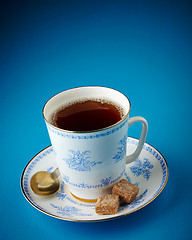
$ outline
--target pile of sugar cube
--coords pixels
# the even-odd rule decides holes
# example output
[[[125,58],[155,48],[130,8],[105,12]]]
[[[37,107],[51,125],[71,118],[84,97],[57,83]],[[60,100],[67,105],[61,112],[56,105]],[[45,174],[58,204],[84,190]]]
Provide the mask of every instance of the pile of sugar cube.
[[[120,200],[126,203],[131,203],[136,197],[139,191],[139,188],[135,185],[129,182],[125,179],[121,179],[118,183],[114,184],[113,188],[112,189],[112,194],[102,195],[99,196],[96,203],[95,208],[96,213],[101,215],[110,214],[116,214],[118,210],[120,204]]]

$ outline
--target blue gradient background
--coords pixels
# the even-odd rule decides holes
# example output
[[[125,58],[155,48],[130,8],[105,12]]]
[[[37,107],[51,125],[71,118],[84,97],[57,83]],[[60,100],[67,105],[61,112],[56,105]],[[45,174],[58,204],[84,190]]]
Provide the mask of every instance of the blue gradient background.
[[[164,239],[185,240],[192,239],[191,175],[192,161],[191,153],[192,117],[191,105],[192,98],[192,5],[190,1],[99,1],[7,1],[0,2],[0,84],[1,116],[0,121],[1,131],[0,144],[1,148],[0,239],[140,239]],[[168,182],[164,190],[151,204],[136,212],[116,220],[98,223],[78,223],[63,221],[49,217],[34,209],[23,197],[20,188],[20,177],[24,167],[33,156],[41,150],[50,145],[49,139],[42,115],[42,108],[45,102],[53,95],[69,88],[86,85],[99,85],[111,87],[121,91],[130,98],[132,107],[130,117],[140,115],[146,118],[149,124],[147,142],[159,150],[164,156],[168,164],[170,173]],[[139,124],[129,129],[129,135],[138,138],[141,128]]]

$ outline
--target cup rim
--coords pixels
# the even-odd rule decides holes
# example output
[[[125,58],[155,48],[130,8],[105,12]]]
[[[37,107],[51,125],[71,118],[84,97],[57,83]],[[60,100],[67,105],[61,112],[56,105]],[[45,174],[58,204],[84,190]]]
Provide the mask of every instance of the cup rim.
[[[131,108],[131,103],[127,96],[125,95],[121,92],[115,89],[109,87],[101,86],[78,86],[80,87],[76,87],[65,90],[58,93],[53,96],[47,100],[47,101],[44,105],[42,111],[43,117],[46,123],[52,127],[53,128],[60,131],[68,133],[79,133],[77,134],[90,133],[97,132],[106,130],[115,126],[119,124],[125,120],[128,116],[130,112]],[[129,106],[129,110],[125,116],[117,122],[109,126],[103,128],[92,130],[86,131],[68,130],[57,127],[51,123],[46,119],[44,111],[46,106],[48,103],[50,101],[55,97],[60,94],[64,92],[66,92],[75,89],[84,88],[88,88],[86,87],[93,88],[104,88],[112,90],[117,92],[121,94],[128,100]]]

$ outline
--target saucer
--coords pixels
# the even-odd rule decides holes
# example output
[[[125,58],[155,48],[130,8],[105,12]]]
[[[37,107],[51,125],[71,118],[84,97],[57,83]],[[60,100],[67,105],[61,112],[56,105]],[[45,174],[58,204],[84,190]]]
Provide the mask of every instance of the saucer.
[[[152,146],[146,143],[145,143],[138,159],[127,166],[124,176],[128,181],[138,186],[140,190],[136,198],[132,203],[120,205],[117,214],[111,215],[99,215],[95,213],[95,203],[91,202],[83,202],[74,197],[68,190],[66,184],[59,178],[61,184],[58,192],[49,196],[39,196],[34,194],[30,186],[30,179],[37,171],[45,171],[52,172],[57,167],[54,158],[54,154],[52,146],[47,147],[30,160],[30,161],[26,166],[22,174],[21,181],[21,187],[23,194],[30,204],[40,211],[50,216],[64,220],[85,222],[106,220],[115,218],[132,213],[144,207],[154,200],[163,190],[168,180],[168,166],[162,154]],[[134,138],[129,137],[127,141],[127,156],[134,152],[138,144],[138,140]]]

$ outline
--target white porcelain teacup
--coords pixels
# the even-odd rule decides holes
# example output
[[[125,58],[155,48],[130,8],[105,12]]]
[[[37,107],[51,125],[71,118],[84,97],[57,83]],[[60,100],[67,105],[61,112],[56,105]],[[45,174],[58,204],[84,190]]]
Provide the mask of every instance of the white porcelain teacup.
[[[105,87],[99,87],[90,86],[86,87],[80,87],[64,91],[54,96],[49,100],[48,100],[43,109],[43,114],[48,130],[50,138],[55,154],[56,162],[60,172],[61,178],[68,187],[71,193],[78,198],[86,200],[95,200],[99,195],[109,193],[111,187],[123,177],[127,164],[136,160],[140,153],[144,144],[147,135],[148,125],[146,120],[141,117],[135,117],[129,118],[130,108],[130,103],[127,97],[119,91]],[[119,121],[112,125],[101,129],[89,131],[71,131],[58,128],[52,123],[51,116],[58,109],[65,104],[69,104],[77,101],[81,101],[84,99],[99,99],[111,102],[120,107],[123,111],[123,116]],[[139,143],[134,153],[130,156],[126,156],[127,145],[128,129],[132,124],[138,122],[142,122],[142,129]]]

